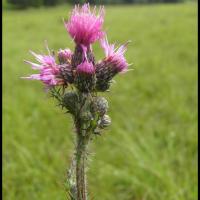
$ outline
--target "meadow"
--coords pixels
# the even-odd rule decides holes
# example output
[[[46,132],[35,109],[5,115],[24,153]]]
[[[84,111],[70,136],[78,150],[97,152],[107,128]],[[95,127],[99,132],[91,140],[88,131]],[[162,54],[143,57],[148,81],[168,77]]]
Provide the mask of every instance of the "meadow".
[[[131,40],[126,56],[129,63],[133,63],[133,70],[115,78],[116,82],[105,96],[109,99],[110,105],[109,114],[112,118],[112,125],[103,135],[95,138],[93,143],[90,147],[92,158],[89,164],[88,178],[90,195],[91,199],[100,200],[197,200],[197,194],[197,3],[178,4],[130,6],[106,6],[105,30],[107,30],[109,41],[122,43],[127,40]],[[30,50],[46,53],[43,41],[47,40],[50,48],[56,50],[67,47],[74,48],[72,42],[64,28],[62,18],[67,18],[70,6],[64,5],[54,8],[44,8],[21,11],[3,10],[3,17],[3,196],[4,200],[66,200],[65,181],[66,171],[69,165],[73,147],[73,132],[72,119],[66,115],[56,106],[56,102],[45,94],[41,83],[34,81],[27,81],[19,78],[33,72],[28,65],[23,63],[24,59],[34,60],[28,52]],[[98,44],[94,44],[94,51],[99,59],[104,55]]]

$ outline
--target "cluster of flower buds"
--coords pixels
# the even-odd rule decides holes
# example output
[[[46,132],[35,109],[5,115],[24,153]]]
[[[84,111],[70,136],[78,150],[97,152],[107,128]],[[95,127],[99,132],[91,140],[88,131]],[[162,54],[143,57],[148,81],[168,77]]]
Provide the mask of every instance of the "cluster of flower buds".
[[[75,6],[68,20],[69,21],[64,21],[65,28],[75,43],[75,48],[74,52],[69,49],[60,50],[56,53],[51,53],[48,49],[48,55],[40,55],[31,51],[31,54],[35,57],[38,62],[37,64],[29,61],[24,61],[31,65],[33,69],[39,70],[39,73],[24,78],[31,79],[41,80],[48,89],[55,91],[54,89],[58,86],[66,88],[70,85],[76,88],[79,93],[83,93],[88,97],[89,94],[95,94],[98,92],[103,92],[108,90],[114,76],[120,73],[127,72],[128,64],[124,56],[127,47],[127,43],[117,48],[116,48],[114,44],[109,44],[107,38],[106,34],[103,30],[104,14],[104,9],[102,6],[97,12],[95,7],[92,11],[88,3],[81,6]],[[99,129],[107,127],[111,121],[108,115],[106,115],[108,104],[104,98],[91,95],[92,99],[84,109],[92,113],[87,113],[83,112],[86,120],[89,121],[95,119]],[[75,115],[80,106],[80,97],[77,92],[72,91],[63,94],[62,100],[63,100],[62,104],[66,107],[71,114]],[[92,43],[99,41],[100,45],[105,53],[105,57],[101,60],[96,62],[95,59],[92,48]],[[95,116],[97,112],[99,116]],[[96,130],[96,126],[94,131],[99,132]]]
[[[82,133],[91,132],[95,134],[100,134],[102,130],[109,126],[111,124],[111,120],[109,116],[106,114],[108,110],[108,103],[106,99],[104,97],[96,96],[90,97],[92,96],[88,96],[88,93],[81,93],[81,95],[75,91],[68,91],[63,95],[61,100],[60,101],[62,102],[62,106],[66,108],[68,112],[74,116],[75,120],[79,121],[80,122],[79,126],[81,126]],[[52,90],[53,92],[54,97],[59,97],[61,96],[58,91],[59,90]],[[58,95],[55,94],[58,93]]]

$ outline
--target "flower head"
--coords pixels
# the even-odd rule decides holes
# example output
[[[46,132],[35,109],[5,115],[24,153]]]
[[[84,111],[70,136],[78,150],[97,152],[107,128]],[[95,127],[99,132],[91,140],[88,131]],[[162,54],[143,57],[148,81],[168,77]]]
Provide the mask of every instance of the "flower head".
[[[127,70],[128,64],[124,56],[124,54],[126,50],[127,43],[123,45],[116,49],[114,44],[109,44],[107,39],[105,36],[105,38],[100,40],[101,45],[104,50],[106,58],[105,57],[105,61],[106,61],[112,65],[116,70],[118,72],[126,72]]]
[[[95,69],[92,63],[88,62],[88,60],[86,60],[77,66],[76,71],[75,84],[79,91],[85,92],[89,92],[93,90],[95,86],[96,81],[95,76]]]
[[[77,73],[88,74],[88,75],[93,74],[95,73],[95,69],[92,63],[89,62],[85,60],[85,61],[81,63],[81,64],[77,66]]]
[[[22,77],[24,78],[34,80],[40,80],[45,84],[48,86],[62,85],[63,83],[63,81],[61,77],[60,76],[60,67],[56,64],[55,59],[53,56],[49,55],[40,55],[35,53],[31,51],[32,55],[34,55],[39,64],[28,61],[24,61],[27,63],[31,65],[33,69],[39,70],[41,72],[38,74],[34,74],[27,77]]]
[[[58,52],[58,58],[61,64],[62,63],[70,63],[71,62],[72,54],[73,54],[71,50],[69,49],[63,49],[65,50],[60,49]]]
[[[98,14],[96,16],[96,8],[94,8],[92,12],[90,9],[89,3],[85,4],[81,7],[77,6],[76,5],[72,12],[69,21],[65,22],[65,26],[70,35],[74,40],[77,44],[82,44],[86,46],[90,45],[104,36],[104,31],[103,33],[102,28],[104,20],[104,9],[101,7]]]

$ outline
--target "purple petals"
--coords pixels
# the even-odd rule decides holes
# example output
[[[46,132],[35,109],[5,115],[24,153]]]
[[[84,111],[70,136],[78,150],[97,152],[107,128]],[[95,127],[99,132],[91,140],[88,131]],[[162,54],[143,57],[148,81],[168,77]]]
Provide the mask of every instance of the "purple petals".
[[[60,49],[58,52],[58,58],[61,63],[70,63],[71,61],[72,54],[73,54],[70,49],[63,49],[65,50]]]
[[[95,69],[92,63],[87,62],[89,61],[84,61],[84,62],[77,66],[77,72],[79,73],[90,74],[94,74],[95,73]]]
[[[28,77],[22,77],[24,78],[32,80],[39,80],[43,82],[45,84],[49,86],[53,86],[62,84],[64,82],[60,77],[59,79],[60,73],[60,69],[59,71],[60,66],[56,64],[54,57],[50,55],[40,55],[35,53],[31,51],[31,54],[34,55],[39,64],[28,61],[25,61],[26,63],[31,65],[33,69],[40,70],[40,73],[38,74],[33,74]]]
[[[109,44],[106,36],[105,38],[101,39],[100,42],[102,48],[104,49],[105,55],[106,56],[104,60],[111,63],[113,68],[114,66],[118,72],[123,72],[127,71],[128,64],[124,56],[125,51],[126,53],[127,48],[127,44],[122,45],[116,49],[114,44]]]
[[[65,26],[70,35],[74,40],[77,44],[82,44],[86,46],[90,45],[104,36],[104,31],[103,33],[102,28],[104,20],[104,10],[102,6],[100,9],[98,15],[96,15],[96,8],[94,8],[91,12],[89,4],[84,4],[82,7],[76,6],[75,7],[71,14],[70,18],[66,23],[65,21]]]

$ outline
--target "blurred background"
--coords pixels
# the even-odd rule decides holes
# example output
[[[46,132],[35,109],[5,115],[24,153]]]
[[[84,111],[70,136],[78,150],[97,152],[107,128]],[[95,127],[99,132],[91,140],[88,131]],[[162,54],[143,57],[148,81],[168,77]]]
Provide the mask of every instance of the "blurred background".
[[[112,125],[102,136],[96,137],[90,147],[92,159],[89,163],[88,180],[91,200],[197,200],[197,194],[197,1],[181,0],[91,0],[90,4],[105,4],[106,14],[104,27],[107,32],[109,41],[122,43],[131,40],[126,56],[129,63],[133,63],[134,70],[115,78],[116,83],[112,85],[111,91],[105,94],[110,103],[109,114],[112,118]],[[75,48],[63,25],[63,16],[66,20],[74,3],[81,3],[85,1],[47,0],[3,0],[3,159],[3,199],[8,200],[63,200],[67,198],[64,186],[66,171],[68,169],[73,148],[73,132],[72,119],[66,115],[56,106],[56,102],[45,94],[42,84],[36,81],[27,81],[19,78],[33,72],[29,67],[23,63],[23,59],[34,60],[28,52],[30,49],[36,52],[46,53],[43,41],[47,40],[50,49],[59,50],[59,48]],[[94,47],[94,51],[98,59],[102,58],[103,52],[98,43]]]

